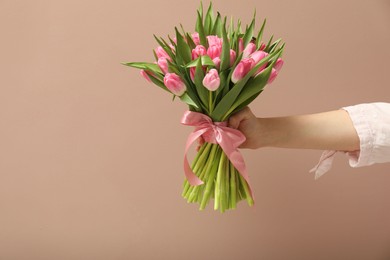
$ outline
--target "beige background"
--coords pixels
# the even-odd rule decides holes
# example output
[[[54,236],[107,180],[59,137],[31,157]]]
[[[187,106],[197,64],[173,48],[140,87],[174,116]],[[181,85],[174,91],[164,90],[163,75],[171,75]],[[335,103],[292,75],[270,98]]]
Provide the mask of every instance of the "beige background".
[[[121,61],[152,60],[151,50],[156,46],[152,33],[163,36],[173,33],[173,27],[182,23],[187,30],[192,30],[199,1],[136,1],[130,0],[58,1],[0,0],[0,94],[0,260],[71,259],[266,259],[334,259],[390,259],[390,164],[384,164],[354,169],[350,168],[344,155],[338,155],[332,171],[316,182],[308,171],[317,161],[322,151],[278,149],[243,150],[256,194],[256,205],[253,209],[241,202],[237,210],[222,214],[211,209],[199,213],[197,205],[187,204],[180,196],[183,178],[182,159],[185,140],[192,129],[179,125],[185,106],[143,80],[136,70],[119,65]],[[256,114],[263,117],[320,112],[364,102],[382,101],[389,102],[390,86],[388,62],[390,58],[390,0],[252,1],[215,0],[215,8],[224,14],[242,18],[246,24],[256,7],[259,19],[267,17],[266,37],[273,33],[286,41],[285,65],[279,77],[251,106]]]

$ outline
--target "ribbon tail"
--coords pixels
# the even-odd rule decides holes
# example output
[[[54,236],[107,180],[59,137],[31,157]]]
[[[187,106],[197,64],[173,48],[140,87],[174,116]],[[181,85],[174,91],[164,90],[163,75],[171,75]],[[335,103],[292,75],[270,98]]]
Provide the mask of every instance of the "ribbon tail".
[[[185,151],[184,162],[184,169],[185,175],[188,181],[192,186],[196,186],[200,185],[204,183],[201,179],[198,178],[192,170],[189,164],[187,156],[187,153],[190,147],[206,130],[199,130],[190,134],[187,140]]]
[[[338,152],[336,151],[328,150],[323,152],[321,157],[317,165],[309,171],[315,173],[315,178],[316,180],[329,171],[332,166],[333,161],[336,153]]]

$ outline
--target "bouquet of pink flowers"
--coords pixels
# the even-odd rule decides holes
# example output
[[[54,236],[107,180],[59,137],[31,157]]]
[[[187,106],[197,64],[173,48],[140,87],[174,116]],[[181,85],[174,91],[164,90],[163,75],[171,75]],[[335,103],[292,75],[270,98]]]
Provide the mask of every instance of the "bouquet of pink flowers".
[[[238,201],[245,200],[250,206],[254,204],[254,199],[248,176],[242,155],[237,148],[245,141],[245,137],[240,131],[227,127],[227,121],[231,115],[251,103],[263,90],[265,86],[273,81],[278,74],[283,64],[281,57],[284,46],[279,39],[274,42],[272,36],[267,43],[261,41],[266,19],[254,38],[255,16],[243,32],[240,20],[236,25],[232,19],[228,25],[226,17],[222,18],[220,14],[215,15],[211,3],[205,14],[202,5],[197,12],[197,19],[194,33],[188,33],[183,28],[179,29],[175,28],[175,37],[166,39],[155,37],[159,45],[154,51],[156,62],[152,63],[144,62],[125,62],[124,65],[141,69],[141,75],[162,89],[178,97],[189,106],[182,119],[182,124],[196,127],[187,140],[184,162],[185,177],[183,195],[189,203],[200,203],[200,209],[204,209],[212,198],[214,199],[214,209],[223,212],[228,209],[235,209]],[[204,142],[198,151],[190,167],[187,158],[188,147],[199,138],[203,138]]]

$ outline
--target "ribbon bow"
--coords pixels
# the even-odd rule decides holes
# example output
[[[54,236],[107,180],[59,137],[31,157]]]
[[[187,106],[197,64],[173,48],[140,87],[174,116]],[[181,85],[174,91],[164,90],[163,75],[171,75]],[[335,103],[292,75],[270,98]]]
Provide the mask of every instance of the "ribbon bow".
[[[194,126],[195,130],[188,137],[185,150],[184,163],[184,169],[187,180],[191,185],[195,186],[203,184],[203,181],[201,180],[195,175],[190,166],[187,157],[187,153],[189,148],[201,135],[207,143],[219,144],[233,165],[239,172],[243,178],[247,181],[250,192],[253,198],[252,190],[249,183],[249,179],[243,157],[237,148],[246,140],[245,136],[238,130],[228,127],[226,122],[213,122],[211,118],[204,114],[191,111],[186,111],[183,116],[181,122],[183,125]]]

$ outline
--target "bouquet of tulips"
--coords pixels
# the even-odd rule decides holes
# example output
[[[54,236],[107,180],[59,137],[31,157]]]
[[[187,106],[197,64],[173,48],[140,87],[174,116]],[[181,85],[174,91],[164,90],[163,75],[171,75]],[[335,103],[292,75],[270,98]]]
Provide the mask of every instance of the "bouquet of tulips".
[[[240,131],[227,127],[227,121],[231,115],[248,105],[263,91],[264,87],[275,79],[283,64],[281,57],[284,46],[279,39],[273,42],[273,36],[266,43],[262,39],[266,19],[259,30],[255,35],[255,14],[251,22],[243,32],[239,19],[236,25],[232,18],[227,24],[227,18],[213,12],[212,2],[204,14],[202,4],[197,12],[195,32],[189,33],[182,29],[175,28],[175,37],[165,39],[154,36],[159,45],[154,51],[155,63],[142,62],[126,62],[121,64],[140,69],[143,77],[187,104],[189,109],[182,118],[182,124],[196,127],[187,140],[184,159],[184,169],[186,177],[182,195],[188,202],[200,204],[200,209],[204,209],[208,204],[210,199],[214,199],[214,209],[223,212],[229,209],[234,209],[239,201],[246,200],[250,206],[254,204],[254,199],[243,158],[237,148],[245,141],[245,137]],[[199,137],[206,141],[201,145],[190,167],[186,155],[189,148]]]

